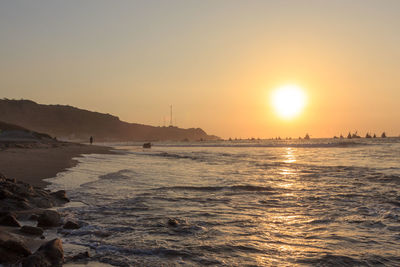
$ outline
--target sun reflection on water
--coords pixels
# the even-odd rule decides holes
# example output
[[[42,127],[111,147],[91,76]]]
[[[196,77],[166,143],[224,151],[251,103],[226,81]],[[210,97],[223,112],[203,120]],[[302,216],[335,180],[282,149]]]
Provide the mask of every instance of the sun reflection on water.
[[[287,148],[286,149],[286,155],[285,153],[283,162],[286,163],[292,163],[296,162],[296,159],[295,154],[296,150],[293,148],[289,147]]]
[[[286,165],[279,169],[278,173],[281,177],[281,181],[278,185],[279,187],[284,188],[290,188],[294,186],[295,184],[294,182],[298,179],[296,178],[297,174],[297,170],[291,165],[297,161],[296,156],[296,154],[297,150],[293,148],[287,147],[283,152],[283,158],[282,162]]]

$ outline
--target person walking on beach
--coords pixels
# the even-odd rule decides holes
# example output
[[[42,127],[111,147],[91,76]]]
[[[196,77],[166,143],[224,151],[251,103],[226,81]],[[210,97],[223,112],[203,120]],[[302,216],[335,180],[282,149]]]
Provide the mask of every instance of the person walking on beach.
[[[91,145],[93,142],[93,136],[92,137],[91,135],[89,140]]]

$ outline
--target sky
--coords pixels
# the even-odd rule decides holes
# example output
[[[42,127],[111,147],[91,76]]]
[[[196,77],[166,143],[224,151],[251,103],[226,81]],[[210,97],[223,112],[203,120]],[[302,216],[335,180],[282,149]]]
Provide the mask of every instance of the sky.
[[[384,131],[393,136],[400,136],[400,17],[400,1],[394,0],[314,1],[198,0],[163,1],[45,0],[5,0],[0,2],[0,98],[30,99],[43,104],[65,104],[118,116],[121,120],[158,126],[169,123],[169,107],[173,104],[173,124],[183,128],[200,127],[208,133],[225,138],[242,138],[299,137],[308,133],[313,137],[329,137],[352,131],[378,133]],[[274,90],[288,83],[302,88],[307,96],[307,104],[299,116],[290,121],[278,117],[271,104],[271,95]]]

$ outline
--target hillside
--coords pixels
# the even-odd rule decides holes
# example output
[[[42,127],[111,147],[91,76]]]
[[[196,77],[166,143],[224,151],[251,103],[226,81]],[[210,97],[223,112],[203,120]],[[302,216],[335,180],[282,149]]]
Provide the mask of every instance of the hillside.
[[[187,140],[213,140],[218,137],[207,135],[201,128],[196,128],[184,129],[176,127],[157,127],[121,121],[118,117],[112,115],[80,109],[74,107],[62,105],[48,105],[38,104],[29,100],[14,100],[4,99],[0,101],[0,121],[7,123],[14,124],[39,132],[43,132],[59,139],[70,140],[87,140],[90,136],[94,136],[96,141],[157,141],[170,140],[174,141]]]
[[[0,121],[0,141],[20,140],[31,141],[55,141],[47,134],[40,133],[33,131],[29,130],[20,126]]]

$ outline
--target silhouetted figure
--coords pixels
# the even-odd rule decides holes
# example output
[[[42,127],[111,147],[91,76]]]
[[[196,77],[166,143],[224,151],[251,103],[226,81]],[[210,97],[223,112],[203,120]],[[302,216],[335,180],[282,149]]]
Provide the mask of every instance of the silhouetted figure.
[[[310,138],[309,134],[307,133],[304,138],[305,140],[309,140]]]
[[[366,138],[372,138],[372,137],[368,132],[365,137]]]
[[[93,137],[91,135],[89,140],[90,142],[91,145],[93,142]]]
[[[385,132],[383,132],[381,136],[381,138],[386,138],[387,137]]]

